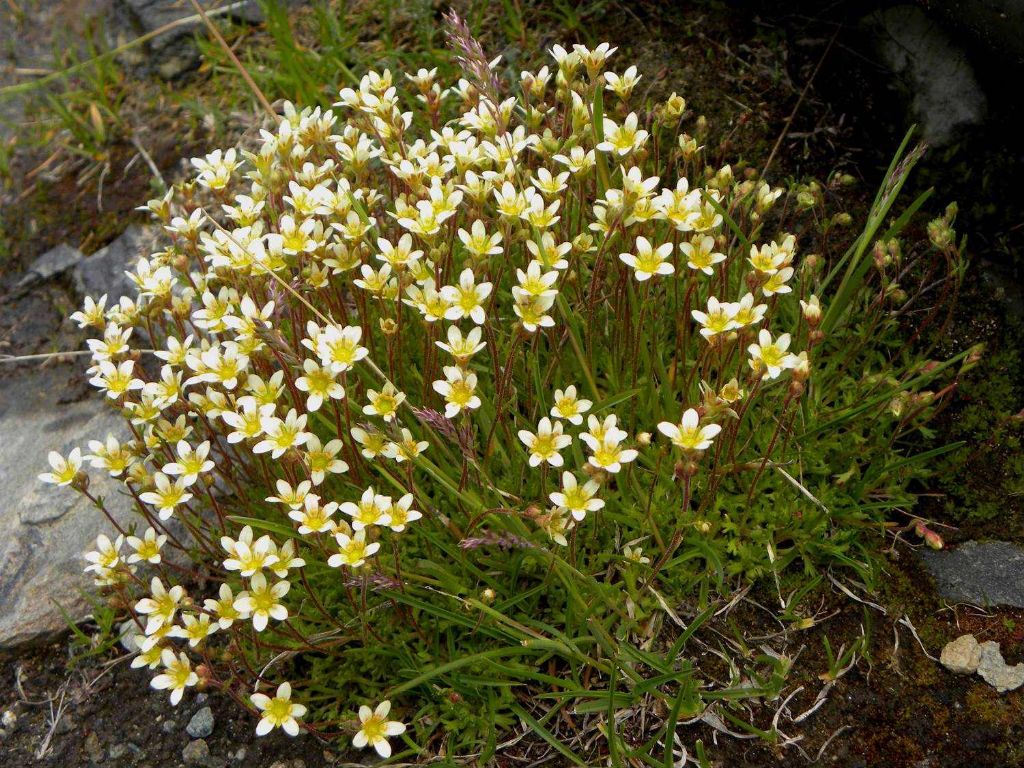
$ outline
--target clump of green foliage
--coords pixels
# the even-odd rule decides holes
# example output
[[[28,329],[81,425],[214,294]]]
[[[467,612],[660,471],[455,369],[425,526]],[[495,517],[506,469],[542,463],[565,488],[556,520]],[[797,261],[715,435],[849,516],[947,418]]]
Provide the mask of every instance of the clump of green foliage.
[[[676,725],[715,706],[718,718],[770,740],[780,734],[745,723],[736,703],[778,696],[793,662],[758,650],[712,675],[685,652],[718,598],[759,579],[776,586],[782,608],[793,611],[828,571],[844,570],[870,584],[888,510],[913,504],[912,483],[942,450],[914,456],[905,447],[940,399],[926,389],[956,371],[966,355],[939,362],[920,359],[900,342],[898,312],[910,296],[879,267],[899,260],[898,238],[917,205],[894,217],[893,205],[920,151],[901,146],[855,242],[835,264],[803,252],[786,227],[793,210],[817,205],[816,197],[703,163],[703,133],[685,133],[686,102],[676,94],[657,104],[639,99],[637,68],[610,71],[611,46],[552,48],[553,64],[534,72],[506,72],[454,18],[450,34],[462,76],[445,88],[434,71],[369,72],[339,94],[338,112],[285,105],[255,145],[195,158],[196,177],[147,206],[170,234],[167,248],[141,259],[132,274],[140,297],[111,307],[91,298],[74,319],[94,331],[92,381],[126,417],[132,437],[92,441],[89,455],[54,456],[44,479],[91,496],[82,460],[123,480],[139,511],[138,523],[99,537],[88,566],[112,599],[133,607],[140,629],[136,665],[157,670],[152,682],[176,703],[195,685],[219,689],[260,715],[257,731],[303,729],[392,755],[391,738],[403,736],[400,758],[479,753],[484,764],[501,748],[497,732],[521,722],[572,762],[625,758],[672,764]],[[602,739],[559,740],[553,730],[560,717],[589,718]],[[963,266],[948,221],[932,246],[956,282]],[[866,642],[827,651],[830,675],[839,676],[863,651]],[[620,721],[641,708],[656,713],[640,740],[623,738]],[[203,595],[187,593],[199,572]]]

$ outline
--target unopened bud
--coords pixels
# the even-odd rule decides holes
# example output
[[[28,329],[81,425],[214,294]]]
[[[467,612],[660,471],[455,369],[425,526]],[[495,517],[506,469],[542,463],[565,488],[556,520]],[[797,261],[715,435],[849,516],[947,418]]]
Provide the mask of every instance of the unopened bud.
[[[73,488],[82,492],[86,492],[88,490],[90,483],[90,476],[83,470],[79,470],[76,474],[71,484]]]
[[[666,101],[664,106],[665,114],[668,119],[676,120],[680,118],[684,112],[686,107],[686,102],[684,98],[673,92]]]
[[[396,321],[392,318],[379,318],[379,326],[382,332],[387,336],[391,336],[397,333],[398,325]]]
[[[816,295],[812,294],[807,301],[800,300],[800,303],[804,319],[806,320],[811,328],[815,328],[820,322],[822,315],[822,311],[819,299]]]

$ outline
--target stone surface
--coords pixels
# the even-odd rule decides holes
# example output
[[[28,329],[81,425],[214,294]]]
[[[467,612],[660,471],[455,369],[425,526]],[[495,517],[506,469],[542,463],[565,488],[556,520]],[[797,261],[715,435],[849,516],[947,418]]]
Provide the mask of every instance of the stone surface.
[[[984,606],[991,605],[1002,605],[1024,608],[1024,549],[1016,545],[997,541],[980,543],[971,541],[957,547],[939,551],[923,550],[921,555],[926,566],[934,578],[940,595],[945,599]]]
[[[67,366],[33,370],[0,380],[0,520],[0,611],[0,648],[51,636],[68,628],[57,603],[76,620],[87,616],[90,608],[85,597],[93,582],[83,571],[82,551],[100,533],[112,530],[103,513],[70,489],[43,485],[36,475],[48,470],[47,455],[51,449],[65,454],[77,446],[87,452],[87,439],[103,438],[110,432],[124,439],[126,430],[121,417],[96,395],[71,403],[58,403],[55,396],[69,377],[81,375]],[[108,510],[121,522],[133,516],[129,498],[119,492],[119,484],[100,473],[92,472],[91,493],[104,497]]]
[[[988,55],[1000,58],[1004,62],[1024,68],[1024,4],[1018,0],[931,0],[927,3],[928,11],[957,34],[970,36]]]
[[[207,764],[210,758],[210,750],[207,742],[203,739],[196,739],[188,744],[182,751],[182,759],[186,765],[195,766],[203,766]]]
[[[155,227],[141,227],[133,224],[119,237],[107,246],[79,262],[75,267],[74,276],[75,286],[79,293],[97,298],[105,293],[108,297],[107,307],[117,304],[123,295],[134,299],[137,295],[137,288],[124,272],[134,268],[140,258],[149,256],[157,247],[159,233]]]
[[[73,267],[84,258],[83,254],[76,248],[65,243],[59,245],[43,254],[35,260],[15,287],[21,289],[62,274]]]
[[[958,674],[972,674],[977,671],[981,656],[981,649],[975,637],[968,633],[946,644],[940,655],[940,663],[947,669]]]
[[[214,727],[214,717],[210,707],[204,706],[193,715],[186,727],[186,731],[188,735],[194,738],[204,738],[208,737],[212,734]]]
[[[868,26],[876,37],[879,56],[908,94],[910,109],[919,125],[923,139],[934,146],[949,144],[963,128],[982,123],[986,110],[986,99],[964,51],[942,28],[921,9],[912,5],[897,5],[868,17]]]
[[[114,32],[112,43],[121,44],[143,35],[152,33],[171,24],[178,24],[149,40],[142,51],[130,51],[124,62],[154,72],[165,79],[174,79],[197,67],[200,61],[199,51],[193,39],[195,33],[202,30],[204,26],[201,20],[194,18],[195,12],[190,2],[179,0],[116,0],[114,12],[112,16]],[[263,22],[263,13],[257,0],[237,0],[206,8],[211,19],[229,18],[235,21],[253,24]]]
[[[1014,690],[1024,684],[1024,664],[1018,664],[1014,666],[1007,665],[1001,653],[999,643],[992,641],[986,641],[979,646],[980,660],[977,671],[980,676],[999,693]]]

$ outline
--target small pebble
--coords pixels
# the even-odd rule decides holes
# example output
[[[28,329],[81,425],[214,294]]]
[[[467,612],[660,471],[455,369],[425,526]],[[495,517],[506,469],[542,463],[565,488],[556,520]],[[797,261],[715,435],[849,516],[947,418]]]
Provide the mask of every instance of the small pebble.
[[[162,723],[161,728],[164,733],[172,733],[177,731],[178,727],[177,723],[172,719],[168,719]]]
[[[86,738],[84,744],[84,750],[92,761],[99,762],[103,760],[103,750],[96,732],[91,732]]]
[[[946,644],[940,655],[940,663],[952,672],[959,674],[972,674],[977,671],[981,658],[981,649],[975,637],[970,634],[966,634]]]
[[[118,760],[125,756],[130,750],[130,746],[123,744],[114,744],[109,749],[108,756],[110,760]]]
[[[205,738],[210,736],[213,732],[215,720],[210,707],[206,706],[201,708],[194,714],[186,727],[186,731],[188,735],[194,738]]]
[[[65,712],[56,725],[55,732],[58,735],[63,735],[72,731],[76,728],[76,723],[71,713]]]
[[[233,759],[238,762],[244,761],[247,755],[247,750],[245,747],[241,747],[233,754]]]
[[[207,742],[203,739],[196,739],[188,744],[182,751],[182,758],[186,765],[192,765],[201,766],[206,765],[210,757],[210,751]]]

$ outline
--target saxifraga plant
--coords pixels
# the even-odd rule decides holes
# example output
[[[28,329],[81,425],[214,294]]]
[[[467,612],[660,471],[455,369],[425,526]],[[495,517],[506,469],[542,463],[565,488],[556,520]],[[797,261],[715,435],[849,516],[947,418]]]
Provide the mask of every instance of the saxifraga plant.
[[[550,731],[559,715],[599,719],[604,739],[587,756],[642,753],[671,765],[676,724],[717,702],[732,723],[728,702],[778,695],[790,661],[753,654],[725,685],[708,683],[683,652],[715,599],[756,578],[773,585],[806,572],[804,595],[824,570],[844,570],[870,584],[888,510],[913,504],[910,483],[928,469],[905,448],[937,399],[925,387],[959,363],[917,360],[898,339],[898,308],[908,300],[897,237],[912,212],[890,221],[889,211],[918,153],[901,149],[855,243],[834,265],[800,252],[783,215],[815,204],[757,178],[704,167],[699,138],[679,132],[687,113],[679,95],[655,105],[636,103],[637,70],[606,72],[611,46],[553,48],[554,63],[507,85],[457,18],[450,37],[466,76],[446,91],[427,70],[402,78],[373,71],[340,93],[339,112],[286,108],[250,150],[219,150],[194,161],[198,176],[147,205],[169,234],[171,244],[136,265],[137,301],[88,300],[74,320],[93,330],[91,380],[127,418],[130,440],[107,436],[52,462],[45,479],[92,496],[82,462],[121,478],[141,518],[98,539],[87,568],[117,604],[131,608],[138,628],[136,666],[149,668],[176,705],[189,687],[219,689],[260,717],[256,732],[305,730],[389,754],[402,733],[402,755],[494,755],[501,730],[523,722],[569,760],[584,760]],[[958,280],[963,265],[947,217],[927,254]],[[616,733],[630,707],[647,707],[656,726],[638,746]]]

